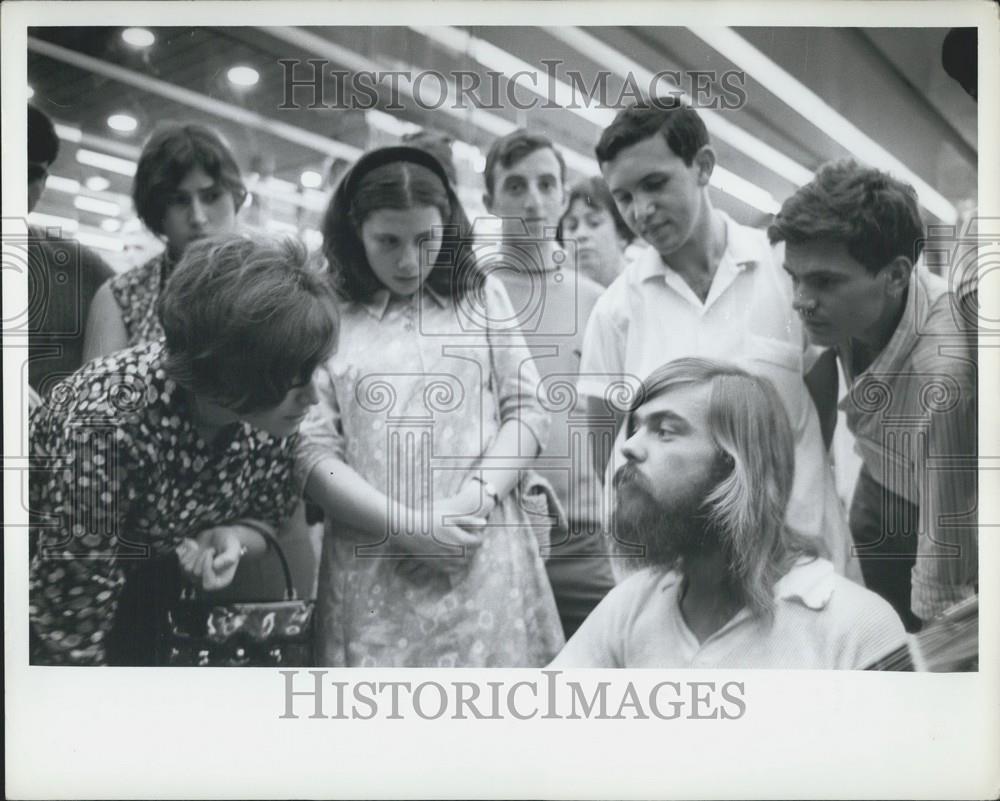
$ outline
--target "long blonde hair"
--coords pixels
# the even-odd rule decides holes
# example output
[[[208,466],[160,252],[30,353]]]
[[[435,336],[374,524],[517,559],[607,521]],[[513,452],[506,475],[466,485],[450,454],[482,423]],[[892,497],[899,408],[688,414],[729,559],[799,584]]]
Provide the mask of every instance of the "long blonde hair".
[[[794,438],[785,408],[774,386],[766,379],[749,373],[733,364],[697,358],[682,358],[662,366],[647,378],[629,412],[634,412],[644,403],[674,387],[691,384],[711,386],[708,414],[710,433],[719,451],[724,476],[704,500],[708,524],[718,532],[731,577],[752,612],[770,617],[774,607],[774,585],[801,555],[818,555],[817,545],[786,527],[784,520],[794,477]]]

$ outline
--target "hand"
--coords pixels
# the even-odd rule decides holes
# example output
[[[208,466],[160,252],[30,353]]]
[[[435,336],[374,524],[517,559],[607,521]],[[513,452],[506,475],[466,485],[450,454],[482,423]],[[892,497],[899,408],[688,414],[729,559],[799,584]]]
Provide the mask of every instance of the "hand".
[[[473,513],[479,505],[478,491],[473,499],[471,492],[433,501],[433,517],[430,531],[416,531],[401,535],[397,544],[417,559],[404,560],[398,568],[400,572],[414,577],[431,569],[448,574],[457,575],[463,574],[467,568],[467,561],[473,550],[482,544],[481,533],[486,523],[486,517]],[[463,547],[464,553],[457,549]]]
[[[194,585],[205,591],[215,591],[226,587],[232,582],[243,552],[243,545],[236,533],[236,526],[219,526],[201,532],[196,539],[185,538],[176,550],[183,574]]]

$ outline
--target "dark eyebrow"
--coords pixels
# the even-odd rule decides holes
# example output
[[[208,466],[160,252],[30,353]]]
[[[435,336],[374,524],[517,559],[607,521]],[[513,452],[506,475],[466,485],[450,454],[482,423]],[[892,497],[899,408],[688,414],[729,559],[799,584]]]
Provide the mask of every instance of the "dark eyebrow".
[[[641,425],[650,428],[655,427],[663,422],[668,421],[674,424],[683,431],[688,431],[691,427],[689,422],[683,417],[675,412],[668,410],[662,410],[646,416],[636,413],[632,417],[633,430]]]
[[[808,270],[801,275],[811,278],[821,277],[824,278],[842,278],[841,274],[835,271],[830,271],[819,268],[821,269]],[[789,269],[787,265],[783,264],[782,266],[783,270],[793,278],[797,277],[796,273]]]

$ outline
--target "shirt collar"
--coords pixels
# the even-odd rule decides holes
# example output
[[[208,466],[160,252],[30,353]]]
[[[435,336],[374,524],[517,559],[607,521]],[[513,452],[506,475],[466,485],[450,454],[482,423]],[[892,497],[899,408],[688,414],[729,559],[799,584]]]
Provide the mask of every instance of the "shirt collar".
[[[767,255],[761,253],[761,243],[753,230],[737,224],[729,215],[716,209],[726,225],[726,247],[718,266],[728,263],[737,271],[754,268]],[[655,279],[665,280],[669,266],[654,247],[650,246],[636,259],[637,275],[639,282]]]
[[[919,339],[915,334],[925,330],[925,322],[933,299],[929,297],[930,288],[926,279],[928,269],[922,259],[914,266],[908,288],[903,313],[888,343],[865,370],[860,374],[848,377],[851,383],[868,374],[893,372],[902,366]],[[848,374],[853,373],[851,345],[850,340],[838,346],[842,361],[848,366]],[[840,401],[839,408],[845,409],[850,401],[852,395],[849,393]]]
[[[393,300],[391,293],[386,288],[380,288],[374,292],[371,298],[367,301],[360,302],[360,306],[376,320],[381,322],[390,304]],[[420,295],[429,297],[439,308],[447,308],[447,303],[444,297],[438,292],[425,284],[421,289],[420,293],[407,301],[396,301],[401,305],[408,303],[415,304],[420,301]]]
[[[822,558],[802,557],[793,566],[774,586],[774,600],[797,601],[808,608],[818,611],[826,607],[835,589],[835,570],[831,561]],[[662,576],[659,585],[662,591],[681,582],[682,575],[677,570],[671,570]]]
[[[833,564],[826,559],[805,557],[798,560],[791,570],[776,583],[774,593],[776,600],[796,601],[810,609],[818,611],[826,607],[835,589],[835,572]]]

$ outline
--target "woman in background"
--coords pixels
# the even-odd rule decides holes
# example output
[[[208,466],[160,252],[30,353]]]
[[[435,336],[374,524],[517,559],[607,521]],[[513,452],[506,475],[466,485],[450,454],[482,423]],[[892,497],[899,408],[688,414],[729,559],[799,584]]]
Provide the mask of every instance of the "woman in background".
[[[96,293],[88,316],[83,355],[84,361],[159,338],[163,332],[156,311],[156,302],[167,279],[190,243],[205,237],[235,231],[237,214],[248,195],[233,154],[217,133],[209,128],[194,124],[167,123],[153,132],[140,155],[133,184],[133,200],[137,214],[150,231],[165,241],[165,250],[141,266],[110,279]]]
[[[558,231],[559,243],[565,246],[567,240],[575,241],[578,267],[590,278],[606,288],[618,277],[625,265],[625,249],[634,240],[634,235],[619,213],[613,198],[602,178],[592,177],[579,182],[570,190],[567,210],[561,219]]]
[[[527,470],[544,443],[548,422],[536,399],[537,373],[501,282],[480,272],[472,254],[469,223],[438,159],[414,147],[391,147],[365,154],[340,183],[324,219],[324,246],[333,279],[341,294],[341,346],[319,379],[320,405],[304,426],[299,459],[309,497],[324,508],[329,518],[321,560],[317,606],[317,660],[325,666],[487,667],[544,665],[560,648],[564,637],[532,522],[525,507],[544,498],[531,492]]]

